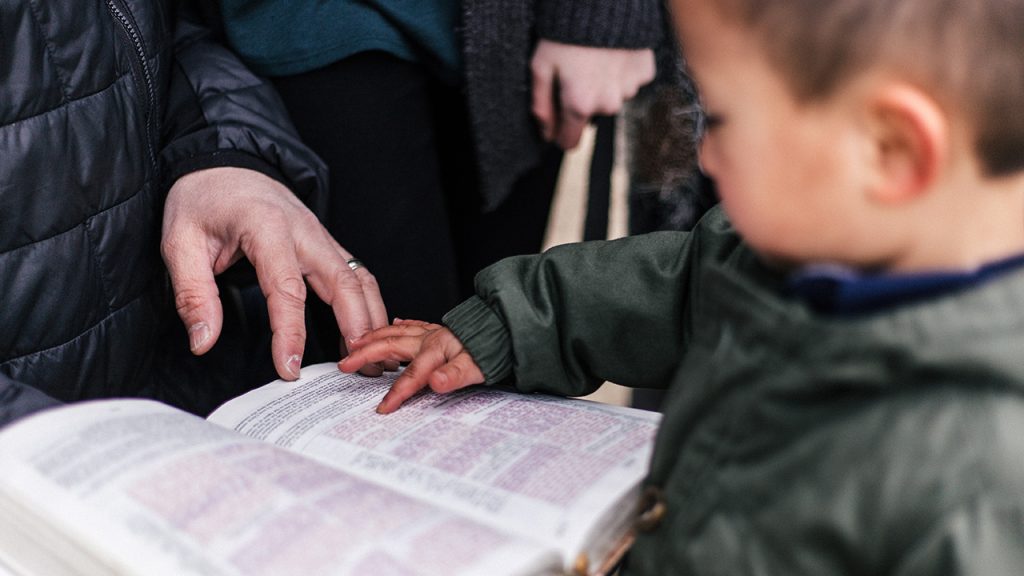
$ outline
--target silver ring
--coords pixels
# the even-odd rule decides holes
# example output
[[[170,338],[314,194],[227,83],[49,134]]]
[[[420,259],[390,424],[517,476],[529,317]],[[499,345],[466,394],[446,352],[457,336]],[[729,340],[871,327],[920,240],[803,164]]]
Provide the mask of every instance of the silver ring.
[[[360,268],[364,268],[365,266],[362,261],[357,258],[349,258],[346,262],[350,269],[354,271]]]

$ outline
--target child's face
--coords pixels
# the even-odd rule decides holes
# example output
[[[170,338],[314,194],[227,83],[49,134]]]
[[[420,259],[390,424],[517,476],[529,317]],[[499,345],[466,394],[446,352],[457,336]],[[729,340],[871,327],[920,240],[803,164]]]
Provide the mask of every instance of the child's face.
[[[754,248],[768,257],[796,264],[824,260],[860,264],[866,258],[857,245],[866,229],[861,226],[858,186],[863,177],[856,169],[865,152],[862,139],[856,138],[856,115],[843,94],[815,104],[799,104],[781,77],[767,63],[753,37],[735,24],[723,22],[712,6],[715,0],[674,0],[674,14],[686,60],[698,84],[708,119],[707,132],[701,148],[701,166],[716,182],[723,206],[737,229]]]

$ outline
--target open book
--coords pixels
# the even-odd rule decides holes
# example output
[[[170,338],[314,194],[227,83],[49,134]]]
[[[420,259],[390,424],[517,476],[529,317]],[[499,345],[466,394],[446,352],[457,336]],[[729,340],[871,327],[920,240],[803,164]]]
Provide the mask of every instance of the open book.
[[[29,417],[0,432],[0,572],[54,576],[102,574],[193,575],[349,574],[356,575],[499,575],[601,573],[626,545],[659,418],[658,414],[587,401],[476,388],[445,395],[419,394],[393,415],[377,415],[374,409],[396,375],[370,378],[339,373],[332,363],[306,367],[299,382],[276,381],[230,401],[205,420],[148,400],[105,400],[66,406]]]

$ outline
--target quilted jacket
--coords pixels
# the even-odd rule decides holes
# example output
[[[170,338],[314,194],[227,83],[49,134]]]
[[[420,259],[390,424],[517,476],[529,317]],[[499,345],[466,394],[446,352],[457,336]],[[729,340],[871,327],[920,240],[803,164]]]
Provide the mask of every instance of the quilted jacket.
[[[26,412],[56,402],[115,396],[155,395],[154,369],[168,349],[187,348],[186,341],[164,341],[169,324],[176,321],[167,276],[159,252],[162,206],[169,185],[179,175],[202,168],[230,165],[257,169],[284,182],[310,203],[325,189],[325,172],[319,160],[299,143],[273,92],[226,51],[214,45],[186,7],[160,0],[17,0],[0,3],[0,424]]]

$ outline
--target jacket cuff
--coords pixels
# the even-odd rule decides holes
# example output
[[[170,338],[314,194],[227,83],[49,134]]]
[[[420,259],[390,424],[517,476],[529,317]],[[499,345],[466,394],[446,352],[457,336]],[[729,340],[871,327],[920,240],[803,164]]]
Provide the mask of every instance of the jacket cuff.
[[[280,171],[274,166],[260,158],[242,151],[226,149],[189,157],[179,160],[173,164],[166,174],[165,189],[170,187],[179,178],[190,173],[206,169],[220,167],[234,167],[250,169],[261,173],[287,186],[289,185]]]
[[[496,384],[506,380],[513,374],[513,358],[510,334],[502,318],[479,297],[473,296],[446,313],[441,322],[450,329],[462,343],[484,375],[486,384]]]
[[[564,43],[599,47],[633,49],[651,48],[657,45],[662,38],[663,30],[662,14],[658,0],[547,0],[539,3],[537,26],[538,33],[541,38]]]

